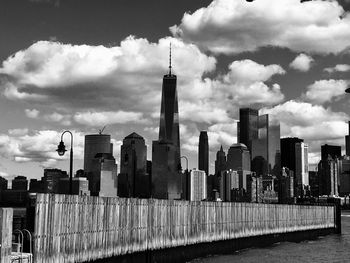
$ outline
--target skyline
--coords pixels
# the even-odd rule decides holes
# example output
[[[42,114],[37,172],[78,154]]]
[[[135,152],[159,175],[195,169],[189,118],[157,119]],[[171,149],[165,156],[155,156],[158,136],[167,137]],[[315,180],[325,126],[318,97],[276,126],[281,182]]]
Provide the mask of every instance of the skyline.
[[[105,1],[105,6],[93,1],[80,2],[32,0],[15,2],[3,1],[0,5],[0,10],[7,10],[6,16],[0,16],[0,31],[5,33],[5,40],[0,45],[0,56],[2,63],[0,70],[1,89],[0,106],[2,117],[0,124],[0,175],[24,175],[30,178],[42,177],[42,166],[67,169],[68,162],[59,157],[55,151],[61,132],[66,129],[74,131],[75,170],[82,168],[84,135],[97,132],[106,124],[106,134],[111,134],[114,145],[114,154],[118,163],[120,159],[120,146],[123,138],[132,132],[136,132],[145,138],[148,150],[148,159],[151,159],[151,144],[158,134],[162,76],[167,72],[169,43],[172,43],[173,71],[178,77],[178,86],[181,152],[189,158],[190,168],[196,167],[199,134],[201,130],[208,130],[210,157],[210,172],[214,171],[215,154],[223,144],[225,151],[236,141],[236,125],[240,107],[262,108],[260,114],[269,113],[281,122],[281,137],[292,136],[303,138],[309,146],[309,164],[316,164],[320,157],[322,143],[341,145],[344,154],[345,137],[348,133],[349,105],[350,99],[344,92],[350,81],[350,52],[348,46],[350,42],[350,26],[349,1],[309,1],[285,0],[282,5],[279,0],[257,0],[251,3],[244,1],[194,1],[189,4],[183,1],[171,6],[173,12],[167,18],[165,14],[170,1],[164,1],[155,15],[155,20],[164,21],[161,26],[147,19],[147,12],[152,12],[155,1],[150,2],[149,6],[136,1],[129,5],[133,17],[141,16],[130,23],[130,34],[118,23],[118,19],[126,19],[127,14],[120,18],[111,16],[112,10],[120,10],[122,4]],[[101,28],[107,29],[109,20],[121,31],[114,34]],[[87,21],[88,15],[98,7],[95,24]],[[30,30],[22,37],[24,21],[31,21]],[[48,14],[42,18],[29,18],[33,13]],[[19,8],[19,12],[12,16],[11,8]],[[66,26],[69,21],[76,22],[75,26]],[[289,36],[283,33],[287,29],[292,32]],[[20,14],[24,16],[19,20],[13,19]],[[28,14],[23,13],[24,6],[28,9]],[[69,13],[70,6],[77,8]],[[150,25],[139,26],[147,21]],[[85,34],[91,28],[91,35]],[[260,26],[253,29],[252,24]]]

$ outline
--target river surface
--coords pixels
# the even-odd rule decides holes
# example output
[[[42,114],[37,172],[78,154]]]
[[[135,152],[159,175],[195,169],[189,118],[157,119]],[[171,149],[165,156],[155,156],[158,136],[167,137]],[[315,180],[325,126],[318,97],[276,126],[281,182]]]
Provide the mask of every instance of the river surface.
[[[277,243],[271,246],[263,248],[252,248],[239,251],[231,255],[214,255],[193,260],[192,263],[209,263],[213,262],[217,263],[242,262],[266,262],[270,263],[279,262],[285,263],[296,262],[350,262],[350,212],[342,212],[342,234],[334,234],[318,238],[317,240],[305,241],[297,243],[287,242]]]

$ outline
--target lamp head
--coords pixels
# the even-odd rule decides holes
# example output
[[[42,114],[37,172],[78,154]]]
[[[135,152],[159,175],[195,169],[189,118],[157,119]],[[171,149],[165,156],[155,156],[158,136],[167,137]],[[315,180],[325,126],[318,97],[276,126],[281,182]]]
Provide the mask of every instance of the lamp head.
[[[58,146],[57,150],[55,151],[57,151],[59,156],[63,156],[65,154],[66,150],[65,146],[63,141],[61,141]]]

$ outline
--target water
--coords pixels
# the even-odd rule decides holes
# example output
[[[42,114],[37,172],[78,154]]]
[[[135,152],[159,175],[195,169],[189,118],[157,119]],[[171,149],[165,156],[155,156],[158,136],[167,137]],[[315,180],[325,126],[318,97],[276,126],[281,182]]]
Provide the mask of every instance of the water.
[[[216,255],[193,260],[192,263],[209,263],[213,262],[218,263],[241,262],[267,262],[271,263],[278,262],[288,263],[293,262],[350,262],[350,212],[342,212],[342,235],[334,234],[322,237],[315,240],[293,243],[288,242],[278,243],[268,247],[262,248],[252,248],[239,251],[232,255]]]

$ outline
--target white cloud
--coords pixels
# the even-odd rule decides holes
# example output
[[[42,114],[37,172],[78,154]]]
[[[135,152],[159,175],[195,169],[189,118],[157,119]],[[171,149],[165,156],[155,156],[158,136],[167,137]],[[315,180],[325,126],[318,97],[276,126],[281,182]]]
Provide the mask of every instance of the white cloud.
[[[289,65],[291,68],[302,72],[308,72],[312,65],[313,60],[314,61],[312,57],[303,53],[302,53],[298,55]]]
[[[279,65],[274,64],[265,66],[266,65],[259,64],[252,60],[246,59],[247,60],[233,61],[229,66],[230,71],[228,75],[225,76],[225,80],[230,82],[247,83],[264,82],[270,79],[273,75],[280,74],[285,74],[284,69]]]
[[[350,14],[344,12],[343,8],[335,1],[322,1],[318,0],[303,2],[299,0],[272,0],[256,1],[249,3],[245,1],[215,0],[208,7],[200,8],[191,14],[185,13],[180,24],[170,28],[171,32],[176,36],[216,53],[239,53],[245,51],[256,51],[259,47],[270,46],[286,47],[297,52],[320,53],[338,53],[348,48],[350,41]]]
[[[0,171],[0,177],[7,177],[10,175],[8,173]]]
[[[28,134],[28,131],[30,131],[26,128],[22,128],[24,129],[9,129],[8,132],[9,135],[18,136],[20,136]]]
[[[285,74],[285,72],[281,66],[277,65],[267,65],[267,66],[259,64],[251,60],[233,61],[229,66],[229,71],[226,75],[222,76],[222,80],[213,83],[225,91],[224,95],[235,103],[242,105],[248,105],[256,103],[267,104],[269,105],[278,103],[282,101],[284,97],[278,84],[272,84],[272,87],[268,87],[264,82],[270,80],[274,75]]]
[[[183,101],[185,102],[180,102],[180,110],[181,108],[180,116],[181,120],[186,120],[200,122],[208,123],[208,124],[220,122],[225,122],[229,120],[228,112],[224,109],[223,104],[220,109],[212,105],[216,102],[210,101],[198,101],[195,103],[187,102]]]
[[[57,160],[66,159],[70,158],[67,154],[62,157],[58,156],[56,149],[61,137],[61,133],[53,130],[47,130],[27,132],[24,131],[20,132],[10,130],[8,134],[0,134],[0,156],[14,160],[16,162],[35,162],[40,163],[43,167],[51,166],[56,163]],[[83,159],[84,136],[79,132],[72,131],[74,138],[74,159]],[[65,141],[68,150],[70,147],[69,141]]]
[[[323,70],[329,73],[340,72],[345,72],[350,71],[350,65],[346,64],[337,64],[337,65],[333,67],[326,68]]]
[[[227,73],[222,75],[202,78],[205,73],[213,71],[216,65],[215,58],[205,55],[194,45],[185,43],[175,38],[162,38],[156,43],[151,43],[144,39],[138,39],[134,37],[128,37],[117,46],[113,47],[62,44],[56,42],[40,41],[35,43],[28,48],[16,53],[5,61],[0,71],[7,86],[11,86],[10,94],[5,87],[4,93],[7,98],[27,101],[39,107],[44,112],[40,116],[44,120],[69,126],[74,119],[77,123],[92,126],[98,126],[102,124],[134,122],[140,121],[141,115],[147,122],[151,116],[159,118],[161,91],[162,74],[167,72],[169,44],[172,41],[173,51],[173,72],[178,75],[178,91],[180,104],[180,119],[211,123],[226,122],[239,105],[263,104],[272,105],[281,102],[284,98],[279,85],[275,83],[269,85],[264,82],[272,81],[273,76],[286,73],[280,65],[262,65],[250,60],[235,61],[230,64]],[[39,118],[39,111],[27,109],[26,114],[32,118]],[[114,114],[119,112],[123,115],[128,113],[127,117]]]
[[[213,125],[209,127],[208,128],[208,136],[209,146],[212,152],[215,153],[219,149],[220,145],[226,146],[227,147],[237,142],[237,123],[232,121],[233,122],[227,123],[222,123]]]
[[[156,43],[151,43],[147,39],[137,38],[131,36],[122,41],[119,46],[112,47],[64,44],[56,42],[42,41],[36,42],[26,49],[19,51],[4,61],[0,69],[4,90],[4,94],[8,99],[24,100],[56,109],[59,107],[69,109],[96,109],[112,111],[152,111],[154,107],[160,104],[162,74],[167,73],[169,46],[171,41],[173,49],[173,72],[179,75],[179,86],[186,87],[195,81],[200,82],[202,75],[215,69],[216,62],[215,58],[205,55],[194,45],[184,43],[180,40],[173,38],[162,38]]]
[[[143,115],[142,113],[132,112],[126,112],[122,111],[114,112],[108,111],[110,112],[79,112],[74,115],[74,120],[79,123],[84,125],[97,127],[98,126],[102,126],[110,124],[121,124],[131,122],[136,122],[140,123],[144,122]]]
[[[55,112],[54,112],[50,114],[45,114],[43,117],[44,120],[51,122],[57,122],[65,126],[67,126],[71,125],[71,115],[67,114],[62,114]]]
[[[307,87],[307,90],[305,94],[303,94],[303,97],[307,100],[315,103],[319,103],[330,102],[334,99],[336,100],[344,96],[345,95],[345,91],[349,84],[349,80],[338,80],[330,79],[328,80],[322,80],[316,81],[312,84]]]
[[[34,119],[38,117],[40,112],[38,110],[34,109],[25,109],[25,113],[28,118],[32,118]]]
[[[222,144],[226,148],[233,144],[237,142],[237,123],[233,121],[229,122],[225,122],[211,125],[207,127],[208,141],[209,146],[210,154],[215,154]],[[198,153],[198,146],[200,130],[197,126],[192,123],[188,123],[186,124],[180,124],[181,148],[191,152]]]
[[[344,137],[347,132],[348,127],[347,122],[349,116],[341,112],[334,112],[329,108],[318,105],[313,105],[309,103],[291,100],[269,109],[265,108],[260,111],[260,115],[267,113],[271,115],[273,119],[279,120],[281,125],[281,137],[298,137],[304,139],[305,142],[309,144],[310,161],[315,162],[316,158],[319,154],[321,145],[326,143],[338,145],[340,141],[344,145]]]

